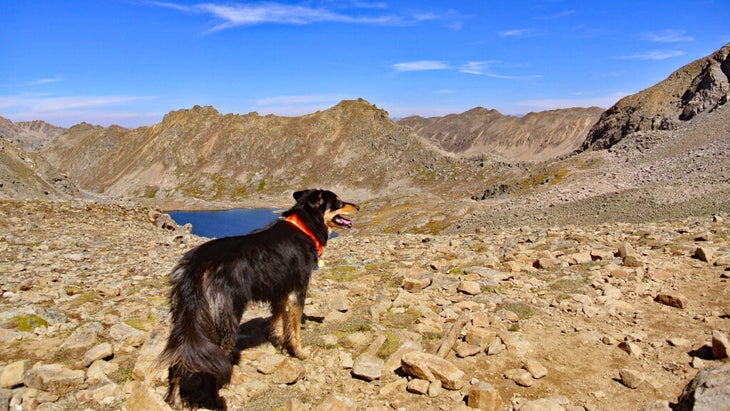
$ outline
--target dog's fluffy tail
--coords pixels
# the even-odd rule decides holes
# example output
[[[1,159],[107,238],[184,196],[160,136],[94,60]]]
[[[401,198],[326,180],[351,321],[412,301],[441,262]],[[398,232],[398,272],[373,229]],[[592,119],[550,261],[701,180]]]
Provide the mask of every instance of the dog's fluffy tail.
[[[198,267],[194,262],[195,249],[187,253],[173,270],[170,277],[171,289],[170,295],[171,309],[171,329],[167,344],[159,358],[160,363],[174,368],[185,374],[203,373],[215,377],[220,387],[229,382],[232,370],[232,365],[228,355],[218,343],[217,332],[220,326],[215,320],[211,312],[211,303],[205,294],[203,284],[207,269],[203,267]]]

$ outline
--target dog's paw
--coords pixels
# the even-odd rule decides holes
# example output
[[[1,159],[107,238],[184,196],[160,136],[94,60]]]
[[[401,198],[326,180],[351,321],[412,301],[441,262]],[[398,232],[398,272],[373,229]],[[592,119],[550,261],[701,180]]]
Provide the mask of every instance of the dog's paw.
[[[292,354],[297,358],[301,360],[305,360],[311,357],[312,354],[310,350],[302,347],[298,347],[297,349],[292,350]]]

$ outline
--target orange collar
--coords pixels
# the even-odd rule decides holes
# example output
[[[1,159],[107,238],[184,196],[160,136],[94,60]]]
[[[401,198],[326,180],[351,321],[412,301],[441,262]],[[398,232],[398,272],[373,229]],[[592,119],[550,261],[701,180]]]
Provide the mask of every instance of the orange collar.
[[[323,246],[321,243],[314,235],[306,226],[302,221],[297,214],[292,214],[285,218],[285,221],[289,222],[300,230],[314,241],[317,252],[319,257],[321,257],[323,253]]]

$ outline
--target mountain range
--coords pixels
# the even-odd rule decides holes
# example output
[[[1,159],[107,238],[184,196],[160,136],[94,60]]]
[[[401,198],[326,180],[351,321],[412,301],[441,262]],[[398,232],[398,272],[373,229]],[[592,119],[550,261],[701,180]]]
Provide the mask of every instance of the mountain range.
[[[574,218],[596,221],[607,218],[627,218],[616,210],[640,206],[655,218],[730,209],[726,194],[730,181],[730,167],[725,150],[730,139],[728,108],[730,65],[730,44],[677,70],[664,81],[622,100],[607,110],[596,108],[577,108],[531,113],[517,118],[479,107],[463,113],[432,118],[410,117],[392,121],[387,112],[362,99],[343,101],[329,109],[298,117],[222,114],[212,107],[197,107],[169,112],[158,125],[130,129],[98,126],[82,123],[64,130],[41,122],[13,123],[0,117],[0,198],[67,198],[82,195],[132,199],[160,204],[165,208],[231,207],[239,205],[287,203],[291,191],[303,187],[326,187],[371,206],[369,221],[373,229],[423,231],[458,230],[525,222],[551,224]],[[694,187],[682,200],[702,199],[701,204],[669,211],[676,202],[668,187]]]

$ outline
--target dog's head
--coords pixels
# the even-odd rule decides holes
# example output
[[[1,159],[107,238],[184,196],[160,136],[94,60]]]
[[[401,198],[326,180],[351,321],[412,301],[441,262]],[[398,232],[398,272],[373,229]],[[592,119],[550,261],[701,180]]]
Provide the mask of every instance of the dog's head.
[[[322,214],[326,226],[330,229],[337,227],[352,228],[353,222],[344,216],[356,213],[360,208],[358,205],[342,201],[335,193],[325,190],[309,189],[295,192],[293,196],[298,205],[310,208]]]

